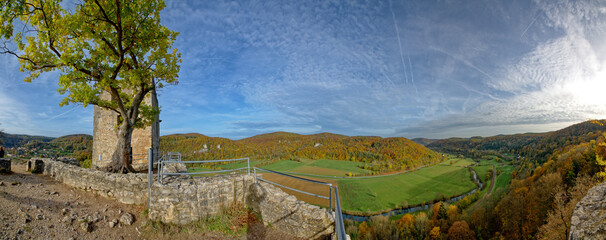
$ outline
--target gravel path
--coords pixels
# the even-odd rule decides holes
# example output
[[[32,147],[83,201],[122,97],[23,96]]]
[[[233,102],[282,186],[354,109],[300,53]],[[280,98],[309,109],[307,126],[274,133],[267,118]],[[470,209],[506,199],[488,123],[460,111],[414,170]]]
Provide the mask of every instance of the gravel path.
[[[58,182],[45,175],[31,174],[25,171],[25,164],[12,162],[12,174],[0,175],[0,239],[135,239],[141,236],[139,231],[143,222],[138,220],[143,207],[123,204],[83,191],[74,189]],[[135,222],[131,225],[119,222],[122,215],[126,221],[129,216],[133,216]]]

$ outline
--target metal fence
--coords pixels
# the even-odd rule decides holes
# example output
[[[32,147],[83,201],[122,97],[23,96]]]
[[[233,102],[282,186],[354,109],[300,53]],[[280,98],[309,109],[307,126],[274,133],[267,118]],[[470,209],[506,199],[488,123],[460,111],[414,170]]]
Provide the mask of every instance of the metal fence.
[[[340,200],[338,192],[338,188],[330,183],[323,182],[296,176],[276,171],[253,167],[255,184],[259,181],[261,181],[304,194],[320,198],[329,200],[329,209],[334,213],[335,219],[335,233],[338,240],[345,240],[347,235],[345,231]],[[196,175],[200,174],[219,173],[239,171],[246,170],[249,176],[251,172],[250,159],[248,158],[217,160],[185,161],[181,161],[181,154],[177,152],[168,152],[159,156],[158,158],[158,179],[162,185],[164,176]],[[257,176],[257,171],[264,171],[316,184],[324,185],[329,188],[329,196],[326,196],[312,193],[282,185],[262,178]],[[166,173],[164,168],[165,168],[167,164],[202,164],[214,163],[235,162],[238,161],[246,161],[246,166],[232,169],[216,170],[197,172],[171,173]],[[150,151],[150,157],[152,154],[150,149]]]
[[[337,239],[342,240],[346,239],[346,236],[341,207],[340,200],[338,192],[338,188],[330,183],[323,182],[319,181],[296,176],[276,171],[254,167],[253,170],[254,171],[255,183],[258,181],[262,181],[268,183],[287,189],[304,194],[320,198],[329,200],[329,209],[334,213],[335,217],[335,232]],[[289,187],[261,178],[257,176],[257,170],[276,174],[308,182],[327,186],[329,189],[329,196],[320,195]],[[334,210],[333,207],[333,201],[334,203]],[[333,198],[333,192],[335,197]]]
[[[163,185],[163,180],[164,176],[194,175],[214,173],[235,172],[233,171],[247,170],[249,176],[250,174],[250,162],[249,158],[230,159],[220,160],[211,160],[189,161],[181,161],[181,157],[180,153],[173,153],[169,152],[168,154],[163,156],[159,162],[159,180]],[[210,163],[231,162],[235,162],[238,161],[246,161],[248,166],[244,167],[231,169],[220,170],[216,170],[197,172],[171,173],[166,173],[164,169],[167,164],[203,164]]]

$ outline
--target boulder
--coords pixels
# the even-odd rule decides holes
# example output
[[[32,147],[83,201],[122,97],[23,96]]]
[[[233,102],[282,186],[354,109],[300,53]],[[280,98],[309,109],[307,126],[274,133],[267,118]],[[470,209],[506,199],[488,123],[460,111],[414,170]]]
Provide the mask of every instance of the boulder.
[[[124,213],[120,218],[120,223],[124,225],[132,225],[134,222],[134,217],[133,215],[129,213]]]

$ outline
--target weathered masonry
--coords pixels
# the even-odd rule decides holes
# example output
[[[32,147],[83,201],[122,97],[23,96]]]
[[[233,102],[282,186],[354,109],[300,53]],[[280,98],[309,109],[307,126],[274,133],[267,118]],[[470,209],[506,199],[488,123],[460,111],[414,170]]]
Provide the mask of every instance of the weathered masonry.
[[[106,167],[111,161],[111,157],[115,150],[117,141],[117,133],[116,126],[118,123],[118,114],[110,110],[104,109],[94,105],[93,147],[93,166],[100,167]],[[147,169],[148,163],[147,156],[149,147],[155,152],[159,152],[159,122],[158,117],[153,124],[143,129],[134,129],[132,137],[133,168],[137,171]],[[158,108],[158,102],[155,90],[152,90],[145,98],[144,103]],[[100,95],[102,99],[110,100],[110,94],[106,92]]]
[[[254,177],[246,174],[231,174],[223,176],[194,178],[186,177],[170,177],[164,185],[155,180],[151,188],[152,195],[148,199],[148,175],[141,173],[121,174],[104,172],[85,168],[49,159],[32,159],[29,164],[33,172],[44,174],[49,176],[72,187],[95,193],[107,198],[114,199],[122,203],[144,205],[150,200],[148,209],[150,219],[169,223],[184,224],[217,215],[221,209],[235,202],[239,202],[253,209],[261,215],[264,223],[272,226],[279,230],[300,238],[309,239],[328,239],[335,231],[334,227],[335,217],[330,211],[301,201],[270,184],[262,182],[254,183]]]

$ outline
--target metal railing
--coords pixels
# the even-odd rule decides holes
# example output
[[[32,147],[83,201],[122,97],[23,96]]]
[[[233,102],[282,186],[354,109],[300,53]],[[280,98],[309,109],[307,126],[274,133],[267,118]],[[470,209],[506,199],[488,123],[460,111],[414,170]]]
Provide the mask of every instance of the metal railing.
[[[258,180],[281,187],[287,189],[297,192],[316,197],[329,200],[329,209],[334,213],[335,217],[335,232],[337,239],[342,240],[347,239],[344,225],[341,207],[340,200],[338,192],[338,188],[330,183],[323,182],[319,181],[296,176],[276,171],[253,167],[255,183],[256,184]],[[316,184],[324,185],[329,188],[329,196],[325,196],[308,192],[301,190],[282,185],[256,176],[257,170],[263,171],[280,175]],[[334,201],[334,210],[333,207],[333,191],[335,196]]]
[[[230,159],[218,160],[212,160],[190,161],[181,161],[181,157],[180,153],[169,152],[167,155],[165,155],[160,159],[158,167],[159,177],[160,183],[163,184],[163,180],[164,176],[195,175],[213,173],[218,173],[231,172],[243,170],[247,170],[248,175],[250,175],[250,162],[249,158]],[[247,166],[239,168],[230,169],[222,170],[217,170],[198,172],[171,173],[164,172],[164,168],[166,164],[201,164],[210,163],[229,162],[244,161],[245,159],[247,163]]]

